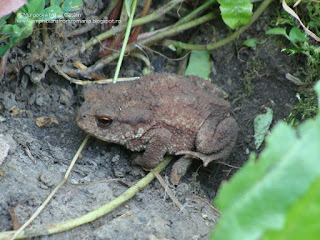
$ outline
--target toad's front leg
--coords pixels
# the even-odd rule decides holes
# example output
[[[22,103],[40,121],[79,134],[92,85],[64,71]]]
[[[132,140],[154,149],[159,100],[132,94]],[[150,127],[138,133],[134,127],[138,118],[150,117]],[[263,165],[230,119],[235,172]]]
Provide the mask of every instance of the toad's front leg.
[[[170,144],[171,132],[166,129],[162,128],[159,128],[151,130],[145,135],[148,139],[147,145],[145,150],[143,154],[139,155],[135,158],[132,160],[133,165],[139,165],[147,169],[151,169],[157,166],[158,164],[163,158],[167,151]]]

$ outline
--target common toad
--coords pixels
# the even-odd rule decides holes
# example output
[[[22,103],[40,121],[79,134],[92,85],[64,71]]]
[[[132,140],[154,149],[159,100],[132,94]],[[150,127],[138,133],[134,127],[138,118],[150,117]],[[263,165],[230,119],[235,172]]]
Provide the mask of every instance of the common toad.
[[[181,176],[185,173],[193,158],[202,160],[205,167],[213,160],[223,160],[231,151],[235,144],[238,132],[238,127],[234,118],[230,116],[230,104],[223,98],[224,92],[215,85],[196,76],[182,76],[166,73],[153,73],[135,81],[89,87],[84,93],[85,101],[77,113],[76,120],[79,127],[91,135],[107,142],[120,144],[133,151],[144,152],[133,159],[133,164],[142,166],[148,169],[155,167],[166,153],[176,155],[185,155],[174,165],[171,180],[177,184]]]

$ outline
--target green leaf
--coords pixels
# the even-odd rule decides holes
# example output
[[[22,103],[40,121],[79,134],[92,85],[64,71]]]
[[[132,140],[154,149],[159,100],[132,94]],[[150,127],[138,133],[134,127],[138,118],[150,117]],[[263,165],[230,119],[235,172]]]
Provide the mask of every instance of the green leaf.
[[[269,129],[272,122],[273,117],[273,113],[272,109],[266,107],[267,111],[265,114],[260,114],[254,118],[254,130],[255,146],[257,150],[261,145]]]
[[[77,11],[81,9],[83,5],[83,4],[82,0],[65,0],[62,5],[61,7],[63,11],[64,12],[68,12]]]
[[[320,177],[311,187],[304,197],[299,200],[292,206],[287,215],[287,221],[283,230],[277,231],[272,231],[268,232],[263,236],[263,240],[300,240],[304,239],[311,240],[319,240],[320,232],[319,222],[320,210]]]
[[[189,62],[187,68],[185,72],[185,75],[193,75],[198,76],[204,79],[209,80],[209,76],[211,69],[210,59],[210,55],[209,51],[203,50],[205,51],[192,51],[191,56],[190,54]]]
[[[244,25],[248,23],[251,17],[252,13],[253,6],[250,1],[251,0],[218,0],[223,21],[231,28],[233,29],[241,25]]]
[[[172,44],[171,43],[168,47],[170,50],[176,52],[177,51],[176,47]]]
[[[282,28],[273,28],[271,29],[270,29],[267,31],[266,32],[267,35],[282,35],[289,39],[289,37],[286,32],[286,29]]]
[[[64,18],[62,9],[58,6],[54,5],[55,6],[51,6],[43,10],[41,14],[43,16],[38,19],[42,20],[52,20]]]
[[[3,34],[19,35],[20,35],[21,31],[19,27],[16,25],[11,24],[7,24],[5,25],[1,28],[1,29],[0,33]]]
[[[0,30],[1,28],[5,23],[6,25],[6,20],[12,15],[10,14],[9,14],[1,18],[0,19]]]
[[[125,0],[125,6],[128,16],[130,17],[131,6],[132,4],[132,0]]]
[[[38,14],[44,9],[45,5],[45,0],[29,0],[19,11],[30,14],[32,19],[33,18],[35,17],[32,17],[32,14]]]
[[[233,176],[229,183],[222,186],[215,201],[218,207],[222,210],[221,217],[212,234],[210,239],[217,240],[255,240],[261,238],[266,231],[272,231],[281,229],[285,226],[287,213],[293,205],[309,191],[310,187],[320,176],[319,160],[320,156],[320,116],[315,117],[317,118],[302,123],[307,127],[301,127],[305,130],[298,132],[282,122],[278,123],[266,139],[266,147],[256,163],[252,157],[244,167]]]
[[[252,47],[250,48],[256,47],[257,43],[257,40],[252,38],[250,39],[245,40],[242,44],[248,47]]]
[[[259,184],[259,180],[275,165],[277,161],[287,153],[290,148],[295,142],[297,138],[293,130],[282,122],[273,129],[272,133],[266,139],[266,148],[261,154],[259,161],[256,164],[254,156],[250,156],[249,160],[242,168],[242,169],[235,174],[228,183],[224,183],[220,189],[218,195],[215,200],[215,202],[221,211],[225,211],[228,207],[234,205],[239,200],[243,197],[246,192],[255,187],[255,184]],[[279,142],[284,142],[280,144]]]
[[[3,57],[8,50],[9,50],[10,46],[8,44],[4,44],[6,45],[0,46],[0,57]]]
[[[309,38],[305,32],[300,30],[299,28],[295,27],[293,27],[290,32],[289,35],[289,40],[294,43],[303,42],[308,41],[309,39]]]
[[[314,88],[317,94],[318,98],[318,114],[320,114],[320,81],[318,81],[315,85],[315,87]]]
[[[61,0],[50,0],[50,6],[60,6]]]

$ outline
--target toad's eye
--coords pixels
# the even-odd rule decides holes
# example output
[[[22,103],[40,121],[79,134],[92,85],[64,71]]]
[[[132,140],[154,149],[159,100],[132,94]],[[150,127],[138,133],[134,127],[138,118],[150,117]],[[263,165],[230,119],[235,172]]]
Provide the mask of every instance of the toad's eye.
[[[97,118],[98,124],[99,126],[104,127],[108,127],[110,124],[111,126],[111,124],[113,120],[107,117],[99,117]]]

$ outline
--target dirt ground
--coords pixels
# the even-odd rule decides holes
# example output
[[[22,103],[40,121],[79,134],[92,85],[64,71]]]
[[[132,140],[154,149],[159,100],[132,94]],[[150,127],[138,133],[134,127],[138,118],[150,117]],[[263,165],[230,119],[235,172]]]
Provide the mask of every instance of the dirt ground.
[[[289,115],[292,107],[297,104],[296,93],[297,87],[285,78],[286,73],[294,74],[297,65],[303,64],[281,52],[281,43],[277,40],[266,37],[264,33],[269,27],[275,5],[273,5],[259,18],[257,22],[236,41],[211,52],[212,68],[211,79],[229,94],[228,100],[232,103],[232,113],[239,125],[240,131],[236,147],[228,159],[228,165],[213,163],[204,169],[199,162],[195,162],[179,185],[170,187],[184,207],[181,211],[175,206],[159,183],[155,180],[132,199],[111,213],[93,222],[69,231],[52,236],[39,237],[35,239],[203,239],[207,239],[217,220],[219,215],[210,205],[222,181],[230,178],[247,159],[250,152],[255,151],[253,135],[253,118],[264,111],[264,107],[271,107],[274,112],[273,124]],[[32,76],[43,69],[43,63],[37,62],[30,64],[34,51],[42,46],[40,39],[26,40],[12,51],[7,65],[10,71],[0,83],[0,145],[9,148],[9,153],[0,164],[0,231],[12,231],[12,220],[9,213],[13,207],[21,225],[32,215],[63,177],[73,156],[80,145],[86,134],[77,127],[74,121],[74,116],[81,103],[82,86],[77,87],[51,70],[47,73],[46,78],[37,84],[32,81]],[[92,138],[74,167],[69,180],[55,196],[49,204],[31,225],[40,226],[53,224],[82,215],[108,202],[118,196],[127,189],[120,181],[105,181],[117,178],[130,185],[139,180],[146,172],[130,165],[131,152],[117,145],[111,145]],[[208,41],[214,32],[219,40],[226,37],[229,32],[219,18],[200,27],[197,31],[201,41]],[[58,49],[68,51],[96,34],[99,29],[94,29],[89,33],[62,41],[54,41],[60,38],[52,33],[51,41],[60,44]],[[178,62],[166,59],[156,54],[149,56],[157,72],[177,72]],[[126,56],[121,72],[121,76],[141,76],[144,63]],[[87,17],[98,15],[104,7],[101,1],[86,0],[83,14]],[[49,127],[39,128],[35,123],[35,119],[44,116],[53,116],[58,120]],[[97,50],[93,48],[91,52],[78,56],[84,64],[95,63]],[[254,38],[263,43],[252,49],[240,45],[246,38]],[[62,61],[64,56],[60,54],[51,54],[45,61]],[[171,58],[177,58],[172,52],[158,46],[154,48]],[[104,71],[107,77],[112,77],[115,65],[111,64],[109,69]],[[172,163],[161,174],[167,181]],[[176,38],[186,39],[193,31],[187,31]],[[78,26],[60,26],[65,32]],[[177,21],[173,16],[168,20]]]

